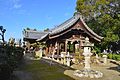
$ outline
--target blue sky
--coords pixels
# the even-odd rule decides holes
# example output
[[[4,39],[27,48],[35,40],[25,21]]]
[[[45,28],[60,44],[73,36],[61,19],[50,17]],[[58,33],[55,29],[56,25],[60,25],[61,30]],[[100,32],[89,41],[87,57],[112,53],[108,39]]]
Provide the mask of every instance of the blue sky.
[[[7,40],[7,42],[10,37],[13,37],[17,39],[22,38],[22,31],[23,29],[28,27],[34,29],[40,30],[41,31],[47,28],[54,28],[54,26],[56,26],[60,24],[66,20],[73,16],[74,12],[75,12],[76,0],[0,0],[0,26],[5,26],[3,27],[7,30],[5,34],[5,40]]]

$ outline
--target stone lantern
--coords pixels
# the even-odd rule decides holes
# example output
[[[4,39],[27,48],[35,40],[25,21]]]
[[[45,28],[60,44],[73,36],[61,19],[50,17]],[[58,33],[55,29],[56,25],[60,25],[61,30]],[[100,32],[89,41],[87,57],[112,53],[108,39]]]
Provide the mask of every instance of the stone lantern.
[[[83,43],[84,50],[83,54],[85,59],[84,64],[85,62],[85,67],[84,68],[88,70],[90,70],[90,56],[92,55],[91,51],[91,47],[93,47],[95,45],[89,42],[89,38],[87,36],[85,39],[85,43]]]
[[[75,76],[82,77],[86,77],[95,78],[99,78],[103,76],[103,75],[104,74],[99,71],[91,70],[90,63],[90,58],[92,54],[91,51],[91,47],[95,45],[89,42],[89,38],[87,36],[85,39],[85,42],[83,43],[84,51],[83,53],[85,61],[84,60],[85,65],[83,70],[76,70],[74,73]]]

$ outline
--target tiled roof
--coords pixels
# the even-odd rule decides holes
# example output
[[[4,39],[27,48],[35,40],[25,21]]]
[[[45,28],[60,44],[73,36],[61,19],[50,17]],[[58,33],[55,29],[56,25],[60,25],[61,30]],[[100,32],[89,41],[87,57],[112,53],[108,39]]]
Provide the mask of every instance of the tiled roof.
[[[80,17],[73,16],[73,17],[69,19],[55,28],[51,31],[50,35],[53,35],[65,30],[66,29],[73,25],[79,18]]]
[[[103,39],[104,38],[98,35],[92,30],[89,28],[82,18],[83,17],[79,14],[81,13],[76,13],[74,16],[63,23],[55,28],[51,31],[50,35],[53,35],[61,32],[72,26],[72,25],[80,19],[80,20],[83,24],[87,31],[85,32],[89,33],[87,34],[93,37],[94,38],[99,41]]]
[[[37,41],[43,40],[45,38],[50,34],[48,33],[44,35],[43,36],[36,40]]]
[[[39,39],[43,36],[49,33],[47,32],[37,31],[29,30],[25,30],[24,33],[24,38],[31,39]]]

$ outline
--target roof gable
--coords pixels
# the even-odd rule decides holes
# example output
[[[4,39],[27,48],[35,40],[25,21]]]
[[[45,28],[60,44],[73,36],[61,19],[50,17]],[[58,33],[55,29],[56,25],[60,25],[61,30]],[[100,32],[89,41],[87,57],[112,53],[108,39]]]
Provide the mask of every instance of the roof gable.
[[[95,40],[100,41],[104,38],[98,35],[92,30],[89,28],[82,18],[82,16],[78,13],[76,14],[71,18],[66,21],[52,30],[49,35],[50,35],[50,38],[55,37],[53,38],[57,37],[62,36],[60,35],[67,33],[63,31],[65,31],[69,28],[72,26],[74,29],[79,29],[84,30],[87,34],[95,39]],[[79,26],[80,25],[76,26],[74,28],[74,25],[73,27],[72,25],[76,23],[80,23],[79,22],[83,24]],[[69,29],[68,31],[70,31]],[[64,32],[64,33],[63,34],[63,32]]]
[[[67,33],[68,32],[72,29],[81,29],[82,30],[87,34],[93,38],[97,41],[100,41],[104,38],[98,35],[92,30],[89,28],[82,18],[83,17],[79,14],[81,13],[76,13],[73,17],[69,19],[55,28],[50,31],[52,32],[50,32],[46,35],[38,39],[37,41],[40,41],[48,36],[48,39],[52,39],[60,36]],[[77,24],[80,23],[77,27],[76,24]],[[76,26],[73,26],[74,25]]]

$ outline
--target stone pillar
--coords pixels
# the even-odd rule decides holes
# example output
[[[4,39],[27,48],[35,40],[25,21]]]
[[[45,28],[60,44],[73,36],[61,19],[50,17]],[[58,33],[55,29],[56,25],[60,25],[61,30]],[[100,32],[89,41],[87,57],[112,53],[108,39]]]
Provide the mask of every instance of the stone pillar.
[[[66,60],[67,48],[68,41],[66,39],[65,44],[65,48],[64,59],[64,63],[66,66]]]
[[[88,70],[90,70],[90,56],[85,56],[85,60],[84,64],[85,62],[85,67],[84,68]]]
[[[88,46],[84,47],[84,53],[83,54],[85,59],[84,64],[85,62],[85,67],[84,68],[88,70],[90,70],[90,58],[92,54],[90,51],[90,47],[86,47]]]
[[[103,63],[106,64],[107,62],[107,55],[103,55]]]
[[[66,55],[64,55],[64,63],[66,66]]]
[[[70,56],[68,51],[67,58],[67,66],[70,66]]]
[[[62,65],[64,62],[63,58],[64,56],[61,52],[61,61]]]
[[[65,44],[65,51],[67,55],[67,47],[68,41],[66,39]]]
[[[41,47],[39,51],[40,53],[40,59],[42,56],[42,49]]]
[[[66,65],[66,52],[61,52],[61,59],[62,63]]]
[[[53,50],[52,55],[52,59],[55,60],[54,58],[55,54],[55,52],[56,52],[54,47],[52,48]]]

